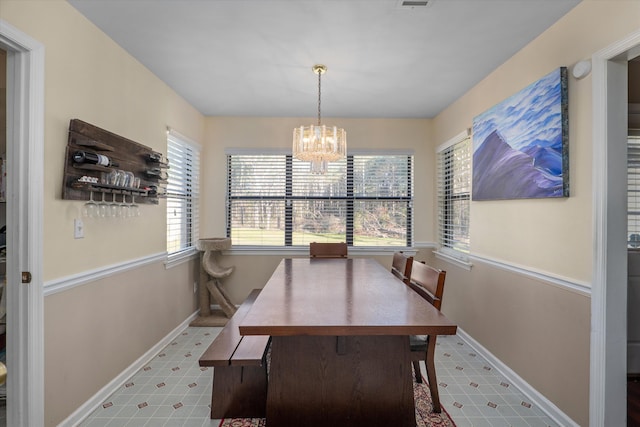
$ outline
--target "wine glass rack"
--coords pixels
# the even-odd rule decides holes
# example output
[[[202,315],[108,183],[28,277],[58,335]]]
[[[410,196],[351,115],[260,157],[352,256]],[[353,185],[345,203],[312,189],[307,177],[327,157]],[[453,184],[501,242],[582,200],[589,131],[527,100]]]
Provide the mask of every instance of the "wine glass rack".
[[[77,119],[72,119],[69,126],[68,139],[66,150],[62,198],[69,200],[89,200],[91,192],[129,195],[134,196],[136,203],[159,204],[159,198],[166,196],[167,170],[169,166],[163,154],[141,144]],[[76,152],[86,152],[91,157],[99,156],[100,160],[96,165],[87,160],[79,162],[74,159]],[[133,175],[134,179],[112,181],[108,177],[113,171],[117,174]]]

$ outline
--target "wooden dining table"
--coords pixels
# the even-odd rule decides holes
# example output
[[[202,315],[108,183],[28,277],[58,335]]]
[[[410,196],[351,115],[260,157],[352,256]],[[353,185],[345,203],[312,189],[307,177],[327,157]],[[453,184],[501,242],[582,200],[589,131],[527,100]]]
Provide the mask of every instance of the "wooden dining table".
[[[409,334],[430,334],[430,345],[435,347],[435,336],[456,334],[456,325],[376,261],[368,258],[326,259],[295,258],[282,260],[239,326],[241,335],[268,335],[272,336],[268,383],[266,419],[269,427],[416,426],[412,370],[410,358]],[[436,384],[429,384],[435,411],[440,410]]]

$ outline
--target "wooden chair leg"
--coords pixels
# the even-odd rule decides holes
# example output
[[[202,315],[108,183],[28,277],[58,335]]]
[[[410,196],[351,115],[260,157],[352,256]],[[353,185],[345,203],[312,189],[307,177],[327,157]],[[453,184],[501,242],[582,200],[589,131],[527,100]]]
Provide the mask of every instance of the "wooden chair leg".
[[[428,338],[427,355],[425,363],[427,372],[427,378],[429,385],[433,406],[433,412],[437,413],[441,413],[441,407],[439,397],[438,386],[436,376],[434,354],[435,356],[436,339],[436,335],[430,335]]]
[[[422,377],[420,368],[420,364],[419,360],[415,360],[413,361],[412,362],[414,370],[415,378],[415,379],[417,383],[422,383]]]

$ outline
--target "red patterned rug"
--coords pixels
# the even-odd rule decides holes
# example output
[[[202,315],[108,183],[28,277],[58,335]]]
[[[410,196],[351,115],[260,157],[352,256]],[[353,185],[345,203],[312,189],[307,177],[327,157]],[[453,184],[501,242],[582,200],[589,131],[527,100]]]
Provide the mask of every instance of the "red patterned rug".
[[[455,423],[451,419],[448,413],[443,408],[441,413],[432,413],[432,403],[429,389],[425,381],[421,384],[414,382],[414,394],[416,410],[416,427],[455,427]],[[231,419],[223,419],[218,427],[265,427],[266,423],[265,419],[259,418],[235,418]]]

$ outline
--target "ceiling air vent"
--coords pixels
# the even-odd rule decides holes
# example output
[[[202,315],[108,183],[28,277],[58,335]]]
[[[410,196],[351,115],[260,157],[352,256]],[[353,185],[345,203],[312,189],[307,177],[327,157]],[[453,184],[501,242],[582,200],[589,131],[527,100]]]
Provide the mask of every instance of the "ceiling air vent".
[[[402,0],[400,4],[403,7],[426,7],[433,0],[425,0],[421,1],[417,0]]]

